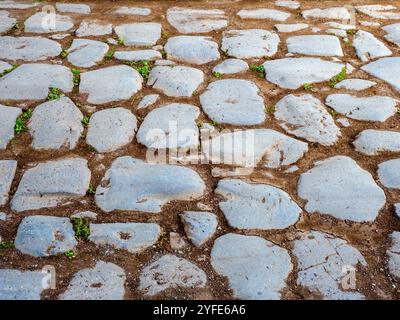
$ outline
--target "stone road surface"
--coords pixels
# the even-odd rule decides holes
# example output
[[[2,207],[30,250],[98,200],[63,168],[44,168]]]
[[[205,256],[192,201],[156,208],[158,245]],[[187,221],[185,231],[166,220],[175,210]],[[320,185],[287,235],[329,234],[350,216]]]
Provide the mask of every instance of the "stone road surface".
[[[400,299],[400,1],[320,1],[314,0],[226,1],[150,1],[21,2],[0,0],[0,299]]]

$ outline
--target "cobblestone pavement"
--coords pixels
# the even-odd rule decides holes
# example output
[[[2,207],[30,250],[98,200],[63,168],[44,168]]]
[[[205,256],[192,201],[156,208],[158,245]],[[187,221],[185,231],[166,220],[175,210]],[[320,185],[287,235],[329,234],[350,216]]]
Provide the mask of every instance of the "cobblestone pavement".
[[[0,299],[400,299],[400,1],[291,1],[154,1],[18,2],[0,1]]]

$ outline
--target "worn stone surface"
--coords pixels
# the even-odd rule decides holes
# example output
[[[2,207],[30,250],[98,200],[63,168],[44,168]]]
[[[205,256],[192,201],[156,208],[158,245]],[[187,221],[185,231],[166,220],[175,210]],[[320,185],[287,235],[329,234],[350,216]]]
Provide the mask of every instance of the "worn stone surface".
[[[87,93],[88,95],[87,102],[94,104],[99,104],[116,101],[126,100],[130,98],[142,88],[142,82],[143,80],[139,73],[134,69],[128,66],[122,65],[113,66],[86,72],[81,74],[80,79],[79,91],[82,93]],[[0,89],[1,87],[1,81],[0,83]]]
[[[342,7],[333,7],[329,8],[318,9],[320,8],[313,9],[310,9],[302,11],[302,15],[305,19],[314,18],[324,19],[341,20],[347,20],[351,18],[351,16],[349,12],[346,8]]]
[[[400,19],[400,13],[398,12],[394,12],[392,11],[396,9],[396,7],[392,5],[379,5],[373,4],[371,5],[367,5],[357,6],[356,9],[358,11],[373,18],[380,19]]]
[[[37,257],[45,257],[53,255],[62,254],[69,250],[73,250],[77,244],[72,225],[68,218],[64,218],[48,216],[30,216],[23,219],[18,228],[15,244],[16,249],[25,254]]]
[[[91,174],[87,166],[87,159],[77,158],[68,158],[40,163],[30,169],[26,170],[18,186],[18,188],[12,200],[11,206],[12,210],[19,212],[21,211],[37,209],[48,207],[53,207],[65,205],[76,199],[84,196],[89,186]]]
[[[342,81],[341,81],[335,85],[335,89],[343,89],[356,91],[360,91],[365,90],[376,85],[377,85],[377,83],[373,81],[361,79],[346,79]]]
[[[117,249],[121,249],[126,250],[132,253],[138,253],[143,251],[147,248],[150,247],[156,243],[161,233],[161,229],[158,224],[152,223],[111,223],[93,224],[90,224],[90,233],[89,240],[93,242],[97,245],[105,246],[111,246]]]
[[[56,3],[56,7],[57,11],[67,13],[87,14],[90,14],[91,12],[90,6],[85,4],[65,3]]]
[[[339,138],[341,134],[340,129],[336,126],[332,117],[328,112],[320,101],[312,95],[307,94],[302,96],[288,95],[281,99],[276,105],[276,111],[274,112],[274,116],[278,121],[280,126],[286,130],[289,133],[312,142],[317,142],[323,145],[333,145]]]
[[[147,8],[135,7],[129,7],[123,6],[125,7],[120,7],[115,9],[113,12],[114,14],[125,15],[130,15],[147,16],[151,14],[151,9]]]
[[[138,142],[144,144],[147,148],[162,149],[197,149],[199,142],[199,131],[196,122],[195,122],[200,113],[199,109],[193,105],[173,103],[162,107],[152,110],[145,118],[139,129],[137,136]]]
[[[357,55],[360,59],[360,60],[365,62],[373,59],[381,57],[390,56],[393,52],[388,48],[386,47],[384,43],[379,40],[374,36],[370,33],[362,30],[358,30],[354,37],[353,45],[356,50]]]
[[[300,8],[300,3],[298,1],[292,0],[279,0],[275,1],[275,3],[276,6],[285,7],[291,9],[296,9]]]
[[[161,35],[161,25],[158,23],[147,22],[143,23],[133,23],[120,25],[115,27],[115,31],[119,38],[123,40],[125,45],[143,46],[154,45],[160,39]]]
[[[11,107],[5,106],[0,104],[0,150],[5,150],[9,142],[13,139],[14,135],[14,128],[16,120],[22,112],[20,108]]]
[[[6,0],[1,2],[0,3],[0,9],[27,9],[35,7],[39,5],[39,3],[32,2],[28,3],[20,2],[10,0]]]
[[[86,138],[86,142],[97,150],[97,152],[112,152],[132,142],[137,128],[137,121],[135,116],[128,110],[121,107],[107,109],[96,112],[92,115],[90,119],[88,130]]]
[[[105,55],[109,51],[109,46],[103,42],[91,40],[83,39],[74,39],[71,46],[68,50],[68,61],[72,64],[79,67],[87,68],[95,66],[98,62],[102,61]]]
[[[201,84],[204,80],[204,73],[200,70],[195,68],[182,66],[156,66],[151,70],[147,84],[169,96],[174,97],[191,97],[194,92]]]
[[[0,206],[6,204],[8,200],[9,194],[10,189],[16,172],[17,166],[17,161],[13,160],[0,160]]]
[[[390,57],[388,58],[383,58],[379,59],[361,67],[362,70],[365,71],[373,76],[385,81],[394,87],[398,91],[400,91],[400,78],[397,76],[400,72],[400,57]]]
[[[207,277],[204,271],[188,260],[169,254],[163,256],[144,268],[141,273],[140,276],[139,290],[143,291],[145,295],[152,296],[156,295],[168,289],[183,288],[193,289],[204,288],[207,282]]]
[[[218,225],[218,221],[216,215],[212,213],[208,212],[200,211],[185,211],[180,216],[181,220],[184,225],[185,234],[196,247],[201,247],[205,243],[213,236],[216,231]]]
[[[73,277],[66,291],[60,295],[59,299],[64,300],[120,300],[124,298],[125,290],[124,286],[126,278],[125,271],[120,267],[114,264],[101,261],[98,261],[94,267],[80,270]]]
[[[227,59],[217,65],[213,68],[213,72],[215,72],[219,74],[234,74],[242,72],[247,71],[249,68],[248,64],[244,61],[239,59]]]
[[[385,205],[386,199],[385,194],[381,188],[376,184],[369,172],[363,169],[352,159],[346,156],[335,156],[327,159],[315,162],[313,168],[301,175],[298,184],[298,195],[303,199],[307,201],[305,208],[309,213],[315,213],[326,214],[342,220],[349,220],[359,222],[370,221],[374,221],[378,215],[380,209]]]
[[[218,49],[218,44],[208,37],[196,36],[177,36],[168,39],[167,43],[165,44],[164,49],[166,51],[168,59],[180,61],[193,64],[200,65],[219,59],[220,55]]]
[[[394,160],[389,160],[381,163],[378,165],[378,169],[377,173],[379,178],[379,180],[382,184],[384,187],[389,188],[400,189],[400,159],[392,159]]]
[[[143,61],[145,60],[150,61],[160,59],[163,57],[159,51],[155,50],[147,49],[149,50],[124,51],[117,51],[113,54],[116,59],[128,61]]]
[[[37,150],[44,149],[53,149],[66,148],[71,150],[75,148],[80,138],[83,131],[82,121],[83,115],[73,102],[67,97],[61,97],[60,99],[49,101],[38,106],[34,110],[28,126],[32,139],[32,148]]]
[[[385,39],[397,45],[398,46],[400,46],[400,23],[396,23],[388,25],[387,25],[381,28],[388,34],[385,35]]]
[[[249,29],[247,30],[230,30],[224,32],[221,44],[221,50],[225,52],[228,55],[236,58],[243,59],[270,57],[276,54],[280,40],[278,35],[270,31],[259,29]]]
[[[73,87],[73,76],[70,70],[64,66],[45,64],[23,64],[10,73],[0,78],[0,100],[38,100],[46,98],[50,87],[54,87],[59,89],[66,93],[72,91]]]
[[[44,290],[43,285],[43,279],[46,275],[40,271],[23,271],[16,269],[0,269],[0,300],[40,300],[42,291]]]
[[[161,211],[162,206],[172,200],[188,201],[201,197],[205,188],[205,184],[197,173],[191,169],[173,165],[157,164],[152,164],[146,163],[141,160],[127,156],[117,158],[112,164],[111,168],[105,174],[103,181],[109,181],[106,186],[99,186],[96,191],[96,204],[104,211],[109,212],[115,210],[132,210],[156,213]],[[174,180],[174,185],[169,182]]]
[[[69,16],[56,14],[50,15],[45,12],[37,12],[24,21],[24,31],[32,33],[46,33],[63,32],[69,30],[74,26],[73,21]]]
[[[78,28],[75,33],[77,37],[99,36],[107,35],[112,33],[112,24],[104,21],[98,20],[83,20]]]
[[[334,36],[328,35],[302,35],[300,36],[296,36],[290,37],[286,40],[288,49],[288,52],[293,53],[316,56],[343,56],[343,52],[338,38]]]
[[[241,229],[259,229],[263,230],[280,229],[284,229],[296,223],[302,210],[290,197],[287,193],[275,187],[264,184],[251,184],[241,180],[235,179],[225,179],[219,181],[217,189],[215,190],[216,194],[220,195],[225,199],[218,204],[231,227]]]
[[[387,255],[389,259],[388,264],[390,273],[395,277],[400,280],[400,232],[396,231],[394,231],[390,236],[392,244],[388,251],[387,250]]]
[[[276,28],[278,32],[286,33],[295,32],[301,30],[306,29],[310,26],[308,24],[304,23],[298,23],[294,24],[276,24],[275,27]]]
[[[298,263],[298,273],[297,284],[305,287],[317,294],[321,294],[323,299],[334,300],[357,300],[365,298],[362,294],[354,290],[343,288],[343,278],[351,268],[356,269],[358,265],[367,266],[366,261],[359,251],[342,239],[326,233],[315,231],[310,231],[299,234],[299,239],[294,241],[293,253],[297,259]]]
[[[281,296],[280,292],[286,285],[286,280],[293,267],[290,256],[286,250],[260,237],[254,236],[247,236],[230,233],[220,237],[215,241],[211,254],[211,262],[212,266],[217,273],[228,278],[230,287],[233,291],[235,297],[241,299],[253,299],[262,300],[279,299]]]
[[[10,14],[6,11],[0,11],[0,34],[3,33],[5,33],[12,29],[15,24],[17,21],[18,20],[10,16]]]
[[[400,132],[394,131],[368,129],[359,133],[353,143],[354,146],[357,151],[363,154],[371,156],[379,154],[385,152],[400,152]]]
[[[146,108],[151,105],[152,105],[157,102],[160,96],[159,94],[149,94],[151,95],[147,95],[142,98],[137,107],[137,109],[142,109]]]
[[[237,14],[241,19],[264,19],[278,21],[283,21],[287,20],[290,16],[290,13],[279,10],[273,9],[262,8],[260,9],[244,9],[240,10]]]

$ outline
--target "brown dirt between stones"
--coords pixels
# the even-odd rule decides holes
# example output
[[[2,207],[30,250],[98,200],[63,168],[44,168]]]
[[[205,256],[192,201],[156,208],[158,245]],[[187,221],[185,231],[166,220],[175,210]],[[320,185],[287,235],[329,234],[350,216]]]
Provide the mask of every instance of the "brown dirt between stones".
[[[102,213],[95,205],[93,196],[88,196],[69,206],[16,213],[12,213],[8,204],[0,210],[12,215],[12,219],[0,223],[0,233],[5,240],[14,240],[19,223],[24,217],[37,214],[70,217],[74,212],[89,210],[99,213],[96,223],[117,222],[155,222],[160,224],[164,233],[157,245],[139,254],[132,254],[127,251],[96,247],[93,243],[80,241],[75,251],[78,257],[71,261],[62,256],[43,258],[35,258],[19,253],[16,249],[7,250],[0,258],[0,268],[17,268],[25,270],[37,270],[46,265],[53,265],[57,271],[57,289],[43,292],[42,299],[54,299],[65,290],[74,274],[84,268],[93,267],[97,260],[112,262],[124,268],[127,274],[125,299],[149,299],[137,290],[139,273],[143,266],[164,253],[173,252],[168,243],[168,234],[172,231],[185,235],[178,214],[185,210],[197,210],[196,202],[209,203],[218,217],[220,227],[213,239],[229,232],[261,236],[285,248],[291,249],[291,243],[299,231],[314,229],[328,232],[345,239],[363,254],[368,264],[367,268],[361,269],[357,281],[358,289],[369,299],[400,299],[399,282],[391,277],[387,269],[386,251],[391,242],[388,236],[393,230],[400,230],[400,221],[394,217],[393,203],[400,202],[400,192],[386,189],[387,202],[374,223],[358,223],[337,220],[324,215],[303,213],[297,224],[284,230],[261,231],[257,230],[244,231],[230,228],[218,206],[219,197],[212,194],[219,179],[211,176],[211,165],[190,166],[198,172],[207,184],[207,191],[199,201],[185,202],[172,202],[163,207],[162,213],[152,214],[137,212],[126,212]],[[259,28],[273,30],[274,21],[241,20],[234,14],[242,8],[271,7],[291,12],[293,16],[284,23],[301,22],[300,11],[308,8],[327,7],[352,4],[371,4],[376,2],[355,0],[353,1],[301,1],[302,7],[297,10],[275,7],[272,1],[77,1],[90,4],[92,8],[91,18],[106,20],[115,24],[140,21],[154,21],[162,23],[163,30],[168,32],[170,37],[180,34],[166,21],[165,12],[171,6],[210,8],[223,8],[229,17],[229,29],[240,28]],[[297,164],[300,169],[294,173],[283,173],[284,170],[267,170],[259,167],[249,176],[243,178],[249,181],[269,183],[285,190],[300,205],[304,207],[305,202],[297,196],[296,188],[299,175],[311,168],[314,162],[335,155],[346,155],[356,160],[361,167],[368,170],[377,181],[376,170],[379,163],[397,156],[383,153],[373,157],[364,156],[355,151],[351,143],[359,132],[368,128],[390,129],[400,131],[400,117],[395,115],[384,123],[366,122],[351,120],[351,127],[341,129],[343,138],[333,147],[325,147],[309,142],[309,152]],[[144,159],[146,148],[135,141],[126,147],[100,157],[88,150],[83,138],[75,150],[35,151],[30,147],[30,137],[28,133],[24,133],[13,139],[6,151],[0,152],[0,159],[18,159],[18,168],[12,189],[14,193],[25,169],[30,164],[75,155],[88,159],[93,185],[99,184],[105,171],[96,169],[100,163],[107,168],[117,156],[128,155]],[[213,240],[200,249],[190,246],[178,255],[190,259],[208,274],[208,287],[202,290],[173,289],[152,298],[165,299],[232,299],[232,292],[228,287],[227,280],[214,272],[209,261]],[[169,102],[190,103],[199,107],[199,95],[211,81],[217,80],[210,74],[212,69],[220,60],[203,66],[193,66],[204,71],[206,79],[193,98],[170,98],[160,93],[161,99],[149,108],[136,111],[137,104],[144,95],[156,92],[146,86],[131,100],[97,106],[96,111],[116,105],[130,109],[137,116],[143,117],[151,110]],[[254,81],[260,89],[266,106],[273,105],[288,93],[299,94],[310,93],[322,100],[334,91],[325,84],[315,84],[311,90],[284,90],[258,77],[254,72],[247,72],[222,78],[244,78]],[[283,299],[314,299],[320,296],[296,285],[296,276],[293,270],[283,293]],[[132,5],[152,8],[152,15],[145,17],[113,16],[106,13],[116,6]],[[399,93],[382,81],[374,79],[379,84],[357,95],[386,95],[399,98]],[[357,67],[361,65],[352,48],[341,43],[346,55],[341,59]],[[270,128],[285,133],[270,115],[264,124],[245,128]],[[38,9],[23,10],[8,10],[22,22]],[[85,99],[75,90],[69,96],[85,114]],[[284,57],[286,53],[285,41],[289,34],[282,33],[279,51],[274,59]],[[379,28],[361,27],[382,39],[384,34]],[[10,103],[4,104],[25,107],[38,105],[42,102]],[[220,43],[223,30],[206,33]],[[366,73],[357,70],[350,77],[369,78]],[[56,58],[47,62],[60,63],[74,69],[67,61]],[[60,42],[67,49],[74,37],[70,36]],[[75,28],[85,16],[68,14],[75,19]],[[399,55],[399,48],[387,42],[394,55]],[[102,62],[102,67],[120,63],[116,60]],[[311,20],[314,25],[324,28],[322,20]],[[100,37],[87,37],[103,40],[117,35],[113,34]],[[302,30],[289,35],[309,34],[310,30]],[[371,21],[378,20],[358,14],[358,18]],[[271,171],[276,178],[266,178],[264,173]],[[263,63],[264,58],[247,62],[256,64]],[[203,111],[198,121],[208,121]],[[400,6],[400,0],[384,2]],[[26,34],[14,29],[9,34]],[[157,44],[164,44],[167,40],[161,39]],[[241,128],[223,125],[224,128]],[[221,51],[221,60],[226,56]],[[117,49],[128,49],[116,45]],[[292,259],[295,265],[297,261],[292,255]]]

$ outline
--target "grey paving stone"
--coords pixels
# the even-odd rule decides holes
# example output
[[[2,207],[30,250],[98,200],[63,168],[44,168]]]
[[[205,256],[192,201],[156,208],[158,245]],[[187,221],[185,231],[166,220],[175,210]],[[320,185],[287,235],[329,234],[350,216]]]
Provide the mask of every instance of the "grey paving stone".
[[[0,300],[40,300],[42,291],[44,290],[43,285],[43,281],[45,274],[40,271],[23,271],[15,269],[0,269]]]
[[[37,150],[46,149],[53,149],[66,148],[71,150],[75,148],[80,138],[83,131],[82,121],[83,115],[69,97],[61,97],[60,99],[49,101],[37,106],[34,110],[28,125],[29,131],[32,137],[32,148]]]
[[[65,13],[70,13],[85,14],[89,14],[91,13],[91,9],[89,5],[85,4],[67,3],[56,3],[56,7],[57,11]]]
[[[37,12],[24,21],[24,31],[31,33],[46,33],[63,32],[71,29],[74,25],[73,20],[68,16],[56,14],[49,14],[46,12]]]
[[[388,260],[389,258],[388,264],[390,273],[395,277],[399,279],[400,279],[400,232],[396,231],[394,231],[390,236],[392,242],[391,246],[387,252]]]
[[[4,36],[0,38],[0,59],[3,59],[15,61],[17,60],[34,61],[46,60],[48,58],[55,57],[60,54],[62,49],[60,44],[55,41],[42,37],[20,37]]]
[[[83,20],[78,28],[75,33],[77,37],[99,36],[107,35],[112,33],[112,24],[101,20],[95,20],[91,19],[91,20],[87,19],[89,20]]]
[[[180,61],[193,64],[200,65],[205,64],[212,61],[218,60],[220,56],[218,49],[218,44],[211,39],[213,38],[198,36],[178,36],[169,38],[167,42],[164,47],[165,52],[166,51],[168,59]]]
[[[365,71],[373,76],[385,81],[394,87],[398,91],[400,91],[400,78],[397,76],[400,72],[400,57],[390,57],[388,58],[383,58],[379,59],[361,67],[362,70]]]
[[[3,33],[5,33],[12,29],[15,24],[17,21],[15,18],[11,17],[9,13],[6,11],[0,11],[0,34]]]
[[[398,46],[400,46],[400,23],[396,23],[388,25],[387,25],[381,28],[388,34],[386,36],[385,34],[385,39],[397,45]]]
[[[342,81],[341,81],[334,86],[335,89],[343,89],[356,91],[360,91],[365,90],[372,87],[376,85],[377,83],[373,81],[361,79],[346,79]]]
[[[167,254],[156,260],[144,268],[141,272],[140,277],[140,281],[138,289],[148,296],[153,296],[169,289],[183,288],[194,289],[204,288],[207,282],[207,277],[204,271],[188,260],[169,254]]]
[[[223,123],[239,125],[252,125],[259,124],[265,121],[266,117],[263,97],[259,96],[259,88],[251,81],[239,79],[226,79],[224,80],[220,80],[210,83],[205,91],[200,96],[200,101],[202,108],[210,119],[219,123]]]
[[[392,116],[396,114],[397,110],[396,106],[398,102],[394,99],[386,96],[375,96],[359,97],[346,94],[333,94],[326,97],[326,104],[337,112],[355,120],[374,121],[384,122],[385,121]]]
[[[113,161],[111,168],[107,171],[103,179],[103,182],[109,181],[107,185],[97,187],[95,199],[97,204],[103,211],[108,212],[115,210],[132,210],[149,212],[154,213],[160,212],[163,205],[173,200],[185,201],[198,199],[202,196],[205,189],[205,185],[203,181],[197,173],[191,169],[179,166],[162,164],[154,164],[146,163],[141,160],[127,156],[120,157]],[[170,181],[174,181],[173,185]]]
[[[50,216],[30,216],[24,218],[19,225],[15,241],[15,248],[24,254],[36,257],[46,257],[61,254],[69,250],[73,250],[77,244],[74,231],[69,219]]]
[[[366,155],[372,156],[377,155],[382,152],[400,152],[400,132],[394,131],[376,130],[372,129],[368,129],[361,132],[357,137],[353,143],[357,151]]]
[[[298,184],[298,195],[307,201],[305,208],[309,213],[315,213],[326,214],[342,220],[348,220],[359,222],[374,221],[385,204],[386,200],[385,194],[381,188],[376,184],[371,174],[359,166],[356,161],[346,156],[335,156],[314,163],[314,167],[301,175]]]
[[[17,161],[13,160],[0,160],[0,205],[4,205],[7,203],[11,187],[17,167]]]
[[[150,61],[159,59],[163,58],[160,52],[156,50],[152,50],[147,50],[126,51],[116,51],[114,54],[114,58],[121,60],[132,61],[143,61],[145,60]]]
[[[211,254],[211,262],[212,266],[217,273],[228,278],[230,287],[233,291],[235,297],[240,299],[271,300],[281,299],[281,290],[285,288],[286,284],[286,280],[293,267],[290,256],[286,250],[260,237],[254,236],[247,236],[230,233],[216,239]]]
[[[343,288],[344,278],[351,270],[356,270],[358,263],[364,266],[368,265],[360,252],[342,239],[326,233],[315,231],[300,233],[299,239],[294,241],[294,246],[293,253],[297,259],[298,263],[298,271],[297,284],[305,287],[315,293],[321,294],[323,299],[334,300],[357,300],[364,299],[364,295],[356,291],[352,288]]]
[[[200,70],[195,68],[182,66],[156,66],[151,70],[147,84],[155,89],[159,90],[168,96],[175,97],[191,97],[193,93],[197,90],[204,80],[204,73]]]
[[[365,62],[376,58],[388,56],[392,55],[392,51],[388,48],[387,48],[385,44],[376,38],[375,36],[368,32],[362,30],[358,30],[354,37],[353,41],[353,45],[356,50],[357,55],[361,61]]]
[[[285,7],[291,9],[296,9],[300,8],[300,3],[298,1],[292,0],[279,0],[275,1],[275,3],[276,6]]]
[[[31,2],[26,3],[22,2],[5,0],[5,1],[0,2],[0,9],[27,9],[35,7],[39,5],[39,3]]]
[[[148,148],[157,149],[181,149],[185,150],[192,149],[197,149],[199,144],[199,131],[196,122],[196,120],[200,114],[199,108],[192,105],[186,104],[172,103],[153,110],[146,116],[138,131],[137,137],[137,141]]]
[[[83,39],[74,39],[71,46],[68,50],[68,56],[67,58],[70,63],[78,67],[89,68],[95,66],[98,62],[102,61],[109,49],[109,47],[107,44],[100,41],[91,40]]]
[[[208,241],[214,234],[216,230],[218,225],[218,221],[216,215],[212,213],[208,212],[200,211],[185,211],[179,216],[183,224],[186,235],[190,240],[196,247],[200,247]]]
[[[132,142],[137,128],[137,121],[135,116],[127,109],[120,107],[107,109],[96,112],[92,115],[90,119],[86,140],[87,144],[88,144],[95,148],[97,152],[112,152]]]
[[[142,23],[131,23],[120,25],[115,27],[115,31],[119,38],[123,39],[125,45],[144,46],[155,45],[157,41],[161,38],[161,26],[159,23],[147,22]]]
[[[89,211],[81,211],[83,212],[78,212],[72,215],[71,214],[71,218],[86,218],[92,220],[96,220],[97,218],[97,213]]]
[[[0,100],[39,100],[44,99],[48,96],[49,87],[55,87],[66,93],[71,92],[73,88],[73,76],[70,70],[64,66],[45,64],[23,64],[10,73],[0,78]]]
[[[329,35],[302,35],[290,37],[286,40],[289,53],[295,53],[307,55],[320,56],[343,56],[343,53],[339,39],[335,36]]]
[[[254,184],[238,179],[224,179],[219,181],[218,186],[215,193],[225,198],[218,204],[231,227],[241,229],[259,229],[263,230],[280,229],[284,229],[296,223],[302,211],[299,206],[295,203],[287,193],[275,187],[265,184]]]
[[[147,95],[142,98],[137,107],[137,109],[142,109],[146,108],[151,105],[152,105],[157,102],[160,97],[160,95],[158,94],[149,94],[151,95]]]
[[[17,212],[38,209],[48,207],[53,207],[65,205],[84,196],[89,186],[91,174],[87,164],[87,160],[80,158],[66,158],[55,160],[37,164],[37,165],[25,171],[17,190],[12,200],[11,205],[12,210]]]
[[[113,66],[86,72],[80,75],[79,93],[88,93],[87,103],[99,104],[130,99],[133,95],[141,89],[143,80],[139,73],[134,69],[125,65],[115,65]],[[1,81],[0,83],[0,89],[1,87]]]
[[[0,104],[0,150],[5,150],[9,142],[13,139],[14,135],[14,129],[16,121],[18,117],[22,112],[20,108],[11,107],[5,106]]]
[[[151,14],[151,9],[147,8],[135,7],[129,7],[123,6],[125,7],[120,7],[115,9],[113,12],[114,14],[125,15],[132,15],[147,16]]]
[[[313,18],[322,19],[343,20],[347,20],[351,19],[351,16],[348,10],[344,7],[329,7],[331,8],[327,8],[319,9],[320,8],[310,9],[302,11],[302,16],[306,19]]]
[[[169,23],[180,33],[188,34],[195,33],[206,33],[214,30],[218,30],[227,27],[228,23],[227,19],[223,10],[215,10],[184,8],[176,7],[172,7],[167,10],[166,16]]]
[[[215,72],[221,74],[234,74],[247,71],[249,68],[248,64],[243,60],[237,59],[227,59],[217,65],[213,68],[213,72]]]
[[[400,19],[400,12],[394,12],[392,11],[397,9],[395,6],[391,5],[383,5],[371,4],[373,5],[368,5],[356,6],[357,11],[373,18],[380,19]]]
[[[266,80],[275,84],[282,88],[289,89],[296,89],[304,85],[326,81],[341,72],[344,65],[339,63],[324,60],[317,58],[285,58],[268,61],[266,61],[263,65],[266,71]]]
[[[381,163],[378,165],[378,169],[377,174],[378,172],[379,181],[387,188],[389,188],[400,189],[400,159],[392,159],[394,160],[389,160]]]
[[[287,33],[294,32],[306,29],[310,26],[309,25],[305,23],[296,23],[294,24],[276,24],[275,27],[276,28],[278,32]]]
[[[66,291],[59,296],[59,300],[123,300],[125,293],[125,284],[126,278],[125,271],[115,264],[108,262],[98,261],[94,267],[80,270],[73,277]]]
[[[244,167],[253,167],[259,164],[262,166],[270,168],[277,168],[290,165],[298,161],[308,150],[308,144],[292,138],[274,130],[268,129],[251,129],[247,130],[224,133],[208,140],[202,140],[202,150],[206,158],[210,163]]]
[[[90,233],[89,240],[100,246],[111,246],[117,249],[127,250],[132,253],[139,253],[152,246],[156,243],[161,233],[161,229],[158,224],[152,223],[111,223],[93,224],[90,224]]]
[[[324,106],[319,100],[310,94],[300,96],[288,95],[281,99],[276,105],[276,111],[274,112],[274,116],[278,121],[279,124],[285,131],[298,137],[303,138],[311,142],[317,142],[323,145],[331,145],[335,144],[341,135],[340,130],[335,124],[333,119]]]
[[[240,10],[237,14],[241,19],[264,19],[278,21],[282,21],[280,22],[287,20],[291,15],[290,13],[279,10],[273,9],[263,8],[259,8],[261,9],[244,9]]]
[[[0,212],[0,221],[6,221],[8,218],[6,213],[2,212]]]
[[[396,203],[395,206],[395,212],[398,218],[400,218],[400,203]]]
[[[7,70],[12,68],[12,65],[9,64],[3,61],[0,61],[0,73],[2,73]]]
[[[221,46],[221,50],[225,52],[228,55],[236,58],[243,59],[257,58],[270,57],[276,54],[280,40],[278,35],[275,33],[270,31],[259,29],[248,29],[244,30],[231,30],[223,32],[223,36]]]

